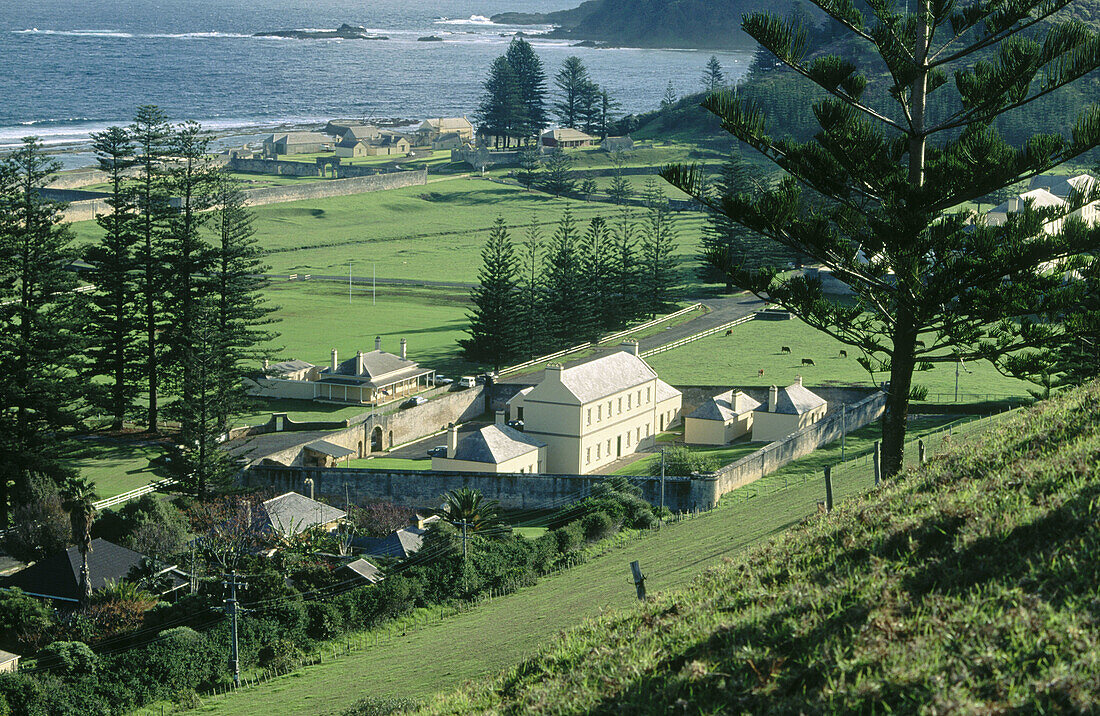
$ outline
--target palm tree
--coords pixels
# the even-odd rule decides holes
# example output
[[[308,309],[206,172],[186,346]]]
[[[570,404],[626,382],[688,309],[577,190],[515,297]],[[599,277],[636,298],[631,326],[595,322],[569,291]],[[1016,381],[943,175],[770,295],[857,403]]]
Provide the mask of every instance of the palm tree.
[[[95,502],[98,498],[93,485],[85,478],[68,478],[61,492],[63,507],[69,514],[73,537],[80,550],[82,559],[81,572],[81,604],[86,607],[90,600],[92,590],[89,576],[88,559],[91,539],[90,532],[96,513]]]
[[[450,491],[442,496],[444,503],[442,512],[445,519],[452,523],[464,523],[469,530],[476,531],[491,527],[495,527],[498,523],[497,518],[497,509],[500,503],[496,500],[487,499],[478,491],[464,487],[459,489]]]

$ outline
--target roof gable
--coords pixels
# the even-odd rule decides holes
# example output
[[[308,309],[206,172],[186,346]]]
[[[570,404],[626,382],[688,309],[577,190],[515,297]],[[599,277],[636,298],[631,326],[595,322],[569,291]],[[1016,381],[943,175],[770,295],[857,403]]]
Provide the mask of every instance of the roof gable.
[[[373,381],[390,374],[409,368],[415,368],[419,365],[413,361],[402,359],[396,355],[378,350],[363,354],[365,372]],[[336,374],[343,375],[358,375],[358,355],[341,362],[338,366]],[[331,373],[331,369],[327,368],[325,372]]]
[[[615,351],[604,356],[560,371],[560,385],[581,404],[588,403],[616,393],[624,391],[656,379],[658,374],[639,357],[625,351]],[[535,386],[531,394],[533,400],[549,390],[543,388],[549,381],[551,385],[559,382],[554,378],[552,369],[548,369],[543,382]]]
[[[731,390],[714,396],[686,417],[697,419],[716,420],[724,422],[734,419],[739,416],[757,409],[762,404],[741,391]]]
[[[344,511],[306,497],[294,492],[289,492],[262,503],[272,529],[281,536],[289,536],[303,532],[315,526],[328,524],[347,516]]]
[[[79,549],[75,546],[49,556],[3,581],[5,587],[17,587],[28,593],[58,599],[76,601],[80,599],[80,574],[82,561]],[[89,578],[93,591],[105,587],[108,580],[117,581],[126,578],[132,568],[141,564],[147,557],[142,554],[100,538],[91,541],[88,554]]]
[[[796,383],[778,390],[776,409],[769,412],[767,404],[762,404],[757,410],[765,412],[799,415],[809,412],[826,404],[825,400],[799,383]]]
[[[457,444],[455,454],[451,459],[494,464],[499,464],[520,456],[528,454],[545,446],[545,444],[517,430],[505,425],[490,425],[466,436]]]

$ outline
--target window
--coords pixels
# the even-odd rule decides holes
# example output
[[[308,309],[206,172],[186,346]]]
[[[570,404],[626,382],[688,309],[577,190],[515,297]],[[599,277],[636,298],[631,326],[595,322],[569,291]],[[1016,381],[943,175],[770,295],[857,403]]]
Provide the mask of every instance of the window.
[[[622,414],[622,397],[618,397],[618,414]]]
[[[627,447],[631,446],[630,445],[630,435],[628,430],[625,436],[625,442]]]
[[[608,403],[608,412],[609,418],[611,417],[613,413],[612,409],[613,401],[609,400]]]
[[[612,451],[611,444],[612,443],[611,439],[607,439],[607,451],[609,455],[610,455]]]
[[[598,422],[603,419],[602,418],[602,405],[601,405],[597,407],[597,422]]]
[[[591,448],[589,447],[590,448],[586,448],[585,458],[585,462],[586,464],[590,464],[591,460]]]
[[[591,408],[587,408],[586,419],[586,425],[591,425],[592,419],[592,412]]]
[[[523,420],[524,418],[524,409],[522,406],[518,406],[520,407],[517,407],[517,419],[519,420]]]
[[[635,441],[636,443],[640,441],[641,437],[641,428],[640,426],[636,428],[636,432]]]
[[[649,437],[650,433],[650,424],[646,422],[645,431],[645,437]]]
[[[627,397],[627,409],[630,410],[632,406],[631,404],[632,398],[632,394],[628,394]]]
[[[651,398],[651,388],[647,386],[646,391],[646,403],[650,402]]]
[[[596,449],[596,459],[599,460],[601,456],[601,445],[597,442]]]
[[[637,404],[640,405],[642,404],[642,392],[640,388],[637,392]]]

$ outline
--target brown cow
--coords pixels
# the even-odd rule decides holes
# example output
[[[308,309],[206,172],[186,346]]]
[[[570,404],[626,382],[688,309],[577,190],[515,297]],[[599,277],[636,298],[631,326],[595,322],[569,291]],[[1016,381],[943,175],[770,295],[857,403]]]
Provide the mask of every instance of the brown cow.
[[[759,377],[763,377],[765,373],[764,369],[759,369],[758,371],[758,375]]]

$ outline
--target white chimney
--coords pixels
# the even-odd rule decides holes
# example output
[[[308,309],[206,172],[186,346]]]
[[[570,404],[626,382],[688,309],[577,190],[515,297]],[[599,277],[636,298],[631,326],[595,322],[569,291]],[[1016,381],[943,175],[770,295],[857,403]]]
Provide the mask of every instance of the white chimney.
[[[775,412],[777,407],[778,399],[778,390],[777,386],[773,385],[769,388],[768,408],[768,412]]]
[[[1019,211],[1020,205],[1020,200],[1018,196],[1009,198],[1007,204],[1007,211],[1010,213],[1014,213]]]
[[[364,355],[362,351],[356,351],[356,375],[363,375],[366,373]]]
[[[264,358],[262,364],[263,370],[266,372],[269,368],[269,360],[266,358]]]
[[[453,458],[456,452],[458,437],[457,439],[458,427],[452,423],[448,429],[447,446],[447,458]]]
[[[376,336],[375,341],[375,346],[374,350],[377,351],[381,351],[381,340],[380,336]]]
[[[505,425],[505,410],[497,410],[495,413],[495,424],[499,426]]]
[[[560,364],[551,363],[546,365],[544,373],[544,382],[553,383],[561,383],[561,374],[564,367]]]
[[[334,374],[338,368],[338,356],[337,349],[333,348],[331,352],[331,370]]]
[[[632,355],[639,356],[639,344],[637,340],[631,339],[626,339],[621,344],[621,348]]]
[[[800,386],[804,385],[803,384],[803,379],[801,375],[796,376],[796,384]]]
[[[400,358],[403,360],[407,359],[407,341],[404,337],[400,341]]]

